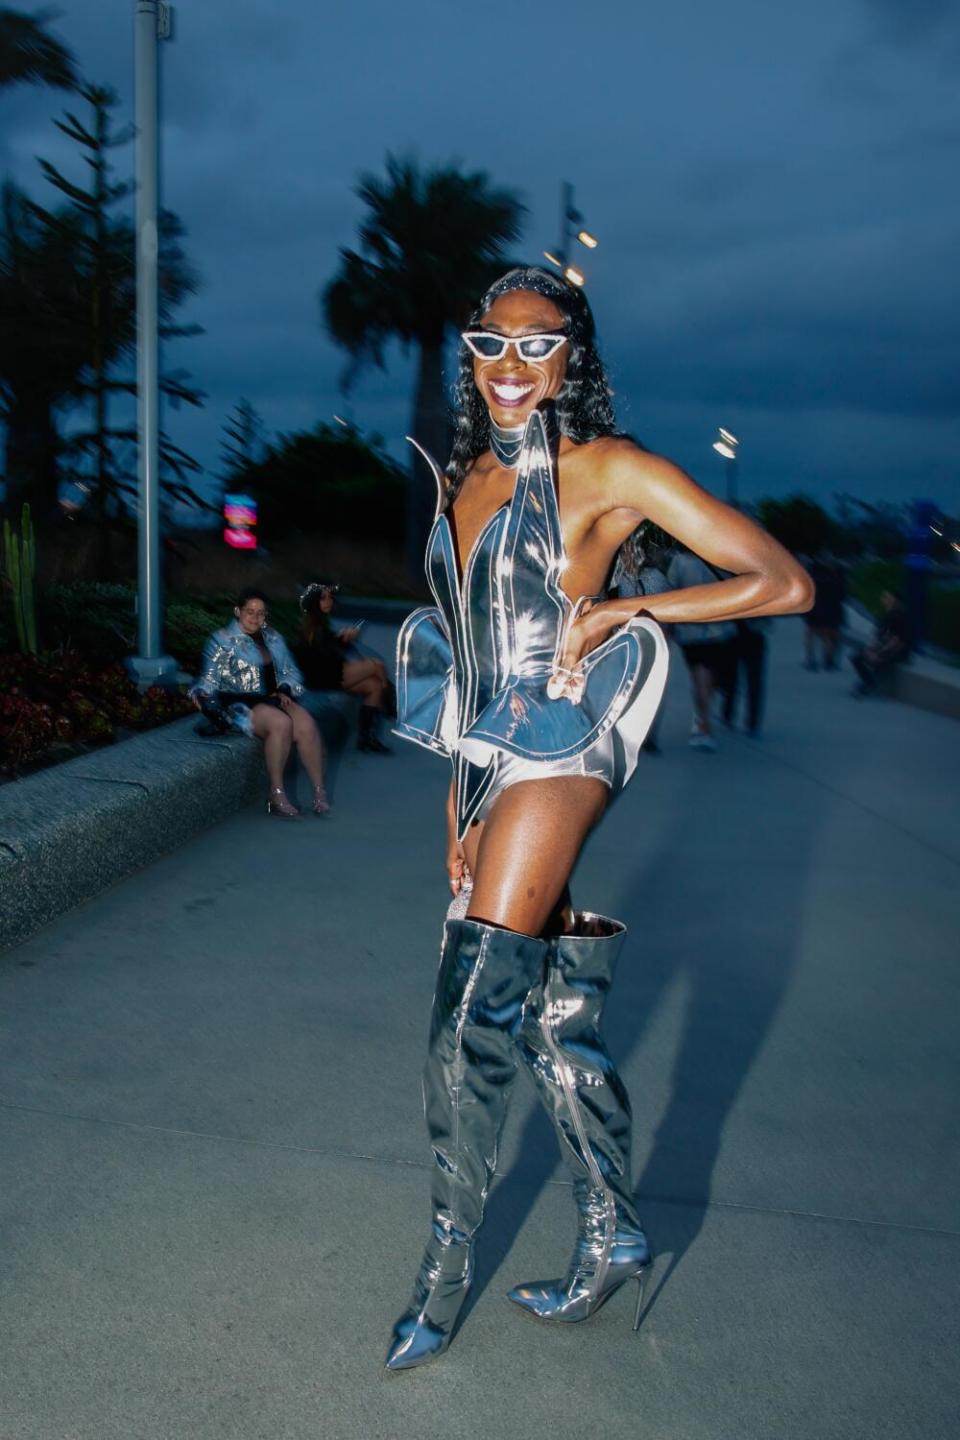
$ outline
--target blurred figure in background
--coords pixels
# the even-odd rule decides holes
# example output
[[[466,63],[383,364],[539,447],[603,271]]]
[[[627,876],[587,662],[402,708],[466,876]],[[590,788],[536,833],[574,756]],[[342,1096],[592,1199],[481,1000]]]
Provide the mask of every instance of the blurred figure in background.
[[[658,528],[646,522],[635,530],[621,548],[612,580],[611,593],[620,599],[666,592],[671,587],[659,564],[664,554],[666,537]],[[660,709],[657,714],[641,747],[644,752],[651,754],[661,754],[657,737]],[[661,623],[664,633],[669,636],[670,627]]]
[[[362,751],[386,755],[392,752],[376,735],[379,717],[391,708],[393,689],[383,661],[375,657],[347,657],[346,650],[357,641],[362,623],[337,631],[330,624],[339,586],[327,581],[310,584],[300,597],[300,607],[303,613],[300,642],[294,652],[308,690],[343,690],[360,698],[358,749]]]
[[[746,684],[747,704],[746,733],[757,739],[761,730],[765,694],[766,636],[770,623],[766,617],[735,621],[735,636],[727,643],[725,661],[718,688],[723,694],[722,717],[725,725],[730,728],[734,727],[741,673]]]
[[[889,675],[908,658],[910,647],[910,623],[901,596],[897,591],[885,590],[881,597],[882,612],[877,621],[873,641],[850,658],[860,679],[852,692],[855,697],[862,698],[873,692],[882,678]]]
[[[838,669],[846,590],[846,580],[843,566],[834,557],[819,555],[809,565],[809,574],[816,588],[813,608],[804,615],[805,668],[815,673],[821,665],[824,670],[830,671]],[[818,666],[818,646],[820,653]]]
[[[689,742],[692,747],[709,752],[717,750],[711,724],[711,712],[714,691],[728,665],[727,644],[735,638],[737,628],[731,621],[679,623],[673,625],[672,637],[680,646],[690,674],[694,716]],[[678,543],[665,573],[669,589],[680,589],[714,583],[718,580],[718,573],[685,546]]]

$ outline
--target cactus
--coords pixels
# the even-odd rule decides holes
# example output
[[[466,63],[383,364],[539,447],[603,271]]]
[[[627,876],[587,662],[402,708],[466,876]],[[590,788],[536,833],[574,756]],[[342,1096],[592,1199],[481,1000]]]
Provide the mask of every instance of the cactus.
[[[22,653],[37,654],[37,638],[34,585],[35,579],[35,541],[29,504],[24,502],[21,517],[21,533],[18,537],[12,530],[8,519],[3,524],[4,562],[7,579],[10,584],[19,649]]]

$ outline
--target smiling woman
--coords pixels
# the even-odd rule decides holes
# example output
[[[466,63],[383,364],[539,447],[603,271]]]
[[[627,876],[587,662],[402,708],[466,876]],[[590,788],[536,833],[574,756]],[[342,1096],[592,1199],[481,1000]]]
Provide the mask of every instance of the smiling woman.
[[[649,454],[617,431],[589,308],[582,292],[537,267],[513,270],[489,290],[461,339],[456,440],[446,475],[434,464],[439,509],[427,544],[427,574],[436,604],[408,617],[398,643],[398,734],[450,758],[453,774],[448,803],[447,875],[456,910],[445,926],[424,1082],[425,1109],[434,1157],[432,1230],[410,1304],[396,1324],[386,1363],[389,1371],[412,1369],[447,1349],[471,1283],[473,1241],[481,1222],[511,1084],[518,1064],[527,1068],[553,1123],[574,1178],[578,1242],[564,1277],[516,1286],[509,1298],[542,1321],[585,1321],[630,1278],[642,1282],[651,1257],[630,1183],[631,1116],[626,1093],[600,1036],[601,1014],[626,929],[619,921],[573,908],[567,883],[589,832],[632,774],[665,685],[668,650],[658,622],[738,618],[807,608],[812,594],[806,574],[768,534],[703,491],[671,462]],[[652,520],[734,578],[654,595],[604,600],[619,547],[644,519]]]

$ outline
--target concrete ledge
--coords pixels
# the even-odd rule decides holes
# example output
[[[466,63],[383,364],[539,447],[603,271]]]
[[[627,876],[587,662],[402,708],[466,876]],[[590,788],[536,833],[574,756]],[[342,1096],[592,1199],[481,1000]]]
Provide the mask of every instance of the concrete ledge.
[[[101,891],[254,799],[262,798],[264,786],[261,746],[239,735],[202,739],[195,734],[195,717],[187,718],[0,788],[0,950],[16,944],[51,919]]]
[[[885,679],[878,693],[901,702],[953,719],[960,719],[960,670],[924,655],[914,654]],[[848,601],[844,608],[844,640],[847,647],[853,649],[868,643],[874,634],[874,620]]]
[[[264,802],[266,781],[261,744],[234,733],[208,738],[196,735],[198,716],[188,716],[171,724],[86,755],[0,788],[0,951],[18,943],[52,919],[97,894],[245,805]],[[355,728],[356,700],[341,693],[313,692],[303,698],[323,733],[329,756],[335,756]]]
[[[916,657],[906,665],[899,667],[894,678],[892,690],[893,698],[943,716],[960,720],[960,672],[922,657]]]

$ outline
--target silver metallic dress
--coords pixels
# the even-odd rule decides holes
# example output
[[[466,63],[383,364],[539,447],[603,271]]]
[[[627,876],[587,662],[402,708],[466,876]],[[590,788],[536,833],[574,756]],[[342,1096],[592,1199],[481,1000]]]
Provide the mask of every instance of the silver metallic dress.
[[[564,548],[553,468],[543,417],[536,411],[528,420],[512,498],[491,516],[478,536],[460,576],[453,530],[444,511],[445,483],[437,464],[423,451],[439,486],[438,512],[427,543],[426,572],[436,606],[419,608],[408,617],[400,632],[397,651],[398,735],[450,758],[453,765],[458,839],[462,840],[472,821],[485,819],[499,793],[517,781],[567,775],[596,776],[617,794],[633,774],[639,748],[656,714],[666,681],[669,650],[659,625],[644,616],[630,621],[583,659],[583,689],[579,699],[549,697],[548,684],[557,670],[567,628],[578,611],[560,586],[569,561]]]

